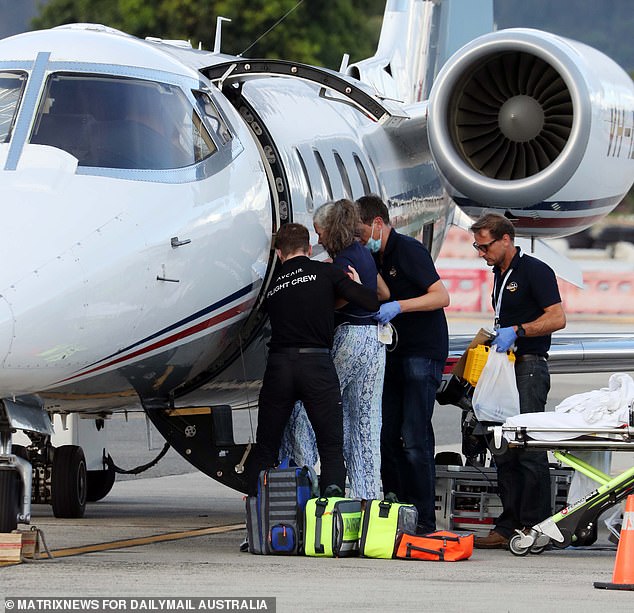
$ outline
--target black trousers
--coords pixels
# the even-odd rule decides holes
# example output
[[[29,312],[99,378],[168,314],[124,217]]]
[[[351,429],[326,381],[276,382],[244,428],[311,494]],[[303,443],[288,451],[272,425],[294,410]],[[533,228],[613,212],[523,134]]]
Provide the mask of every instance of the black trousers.
[[[503,511],[496,521],[496,531],[509,539],[514,533],[515,529],[532,526],[552,515],[550,475],[547,452],[543,450],[530,450],[519,448],[509,449],[504,454],[496,457],[499,493],[503,507]],[[516,378],[520,401],[520,413],[544,412],[550,385],[550,379],[547,361],[529,361],[515,364]]]
[[[257,494],[257,480],[260,471],[276,464],[283,432],[296,401],[301,399],[314,431],[321,463],[320,488],[322,495],[327,486],[333,484],[345,491],[345,468],[343,454],[343,421],[341,397],[338,377],[330,353],[281,353],[273,352],[269,355],[260,394],[256,443],[246,465],[249,491],[250,496]]]

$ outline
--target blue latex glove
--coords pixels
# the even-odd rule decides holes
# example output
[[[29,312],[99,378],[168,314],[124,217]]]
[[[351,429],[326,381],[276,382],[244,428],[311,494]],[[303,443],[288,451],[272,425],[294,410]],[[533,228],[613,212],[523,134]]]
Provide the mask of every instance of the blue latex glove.
[[[379,312],[375,317],[381,324],[385,324],[392,320],[395,316],[401,313],[401,309],[400,304],[396,301],[381,304]]]
[[[505,328],[501,328],[497,330],[496,336],[492,343],[496,348],[496,352],[504,352],[510,349],[513,345],[517,337],[517,335],[513,327],[507,327]]]

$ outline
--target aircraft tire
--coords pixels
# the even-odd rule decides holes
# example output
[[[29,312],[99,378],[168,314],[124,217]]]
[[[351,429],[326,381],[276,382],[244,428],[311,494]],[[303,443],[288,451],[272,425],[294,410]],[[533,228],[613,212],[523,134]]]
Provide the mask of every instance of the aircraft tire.
[[[12,445],[12,453],[17,456],[30,462],[29,453],[27,449],[27,448],[21,445]]]
[[[0,533],[9,533],[17,528],[17,517],[21,486],[20,476],[16,470],[0,470]]]
[[[84,516],[87,494],[87,474],[85,457],[82,448],[74,445],[64,445],[54,449],[51,485],[51,502],[54,516],[58,518],[80,518]]]
[[[115,482],[116,474],[113,468],[109,468],[105,470],[99,470],[87,471],[87,493],[86,500],[89,502],[95,502],[104,498],[111,490]]]

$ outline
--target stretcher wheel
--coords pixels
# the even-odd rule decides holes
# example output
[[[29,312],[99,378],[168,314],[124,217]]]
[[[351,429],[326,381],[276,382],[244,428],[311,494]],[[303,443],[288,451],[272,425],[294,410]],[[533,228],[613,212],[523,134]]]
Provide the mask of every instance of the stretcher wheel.
[[[531,547],[521,547],[520,542],[523,536],[519,534],[516,534],[510,538],[509,543],[509,549],[513,555],[518,556],[525,556],[531,551]]]
[[[559,542],[560,541],[551,540],[553,547],[559,549],[564,549],[570,546],[572,541],[572,535],[571,531],[565,528],[560,527],[560,531],[563,537],[563,541]]]
[[[535,546],[531,547],[529,551],[531,554],[538,555],[542,553],[546,550],[547,546],[548,545],[544,545],[540,546]]]

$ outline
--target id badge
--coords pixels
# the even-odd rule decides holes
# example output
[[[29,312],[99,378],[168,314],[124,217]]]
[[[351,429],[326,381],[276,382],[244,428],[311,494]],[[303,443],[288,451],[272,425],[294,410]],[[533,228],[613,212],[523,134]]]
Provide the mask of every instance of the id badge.
[[[386,345],[391,345],[393,337],[393,331],[390,323],[383,324],[379,323],[377,325],[378,341]]]

